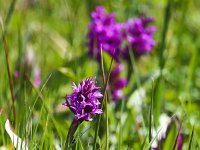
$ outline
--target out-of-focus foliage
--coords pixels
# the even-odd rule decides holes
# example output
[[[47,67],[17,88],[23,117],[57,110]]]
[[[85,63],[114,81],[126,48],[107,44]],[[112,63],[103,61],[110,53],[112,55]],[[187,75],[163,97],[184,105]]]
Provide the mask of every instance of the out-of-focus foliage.
[[[192,149],[200,149],[200,112],[199,110],[200,102],[200,15],[199,11],[200,5],[200,1],[194,0],[173,0],[171,8],[171,16],[167,32],[165,37],[166,41],[163,56],[165,60],[162,77],[163,78],[159,78],[160,72],[160,45],[162,38],[167,0],[117,0],[96,0],[92,1],[66,0],[15,0],[0,0],[0,19],[3,20],[7,41],[10,49],[9,54],[9,63],[14,82],[14,90],[16,97],[17,119],[17,126],[16,135],[29,142],[29,147],[33,149],[46,149],[60,147],[64,146],[69,126],[73,118],[73,114],[61,104],[65,101],[64,97],[72,92],[71,87],[73,82],[78,83],[87,77],[93,76],[97,77],[98,85],[102,86],[101,68],[95,60],[88,56],[87,38],[88,26],[90,19],[90,13],[94,10],[97,5],[102,5],[106,8],[107,12],[115,12],[117,21],[125,21],[129,18],[133,18],[143,15],[156,17],[156,20],[154,24],[157,28],[155,35],[156,46],[152,52],[135,60],[141,84],[140,89],[136,85],[137,79],[134,72],[130,78],[129,82],[124,91],[127,96],[127,101],[116,103],[114,105],[109,95],[108,113],[109,121],[109,135],[110,149],[140,149],[144,145],[144,149],[148,147],[149,115],[149,110],[151,102],[152,84],[152,77],[155,83],[155,92],[158,96],[159,105],[153,108],[153,112],[164,113],[171,117],[175,115],[179,118],[179,122],[183,122],[181,130],[183,137],[184,144],[183,148],[187,150],[192,130],[192,126],[194,126],[194,136],[192,142]],[[13,120],[12,107],[6,64],[6,60],[2,38],[1,38],[0,45],[0,145],[11,149],[9,136],[4,129],[4,125],[7,118],[12,122]],[[76,145],[77,149],[87,149],[92,146],[94,135],[94,129],[96,125],[96,120],[90,123],[84,122],[80,127],[76,135]],[[169,139],[174,139],[177,134],[179,124],[174,120],[162,149],[169,149],[174,143]],[[103,150],[105,145],[105,113],[103,113],[100,128],[98,142]],[[26,56],[29,51],[33,52],[33,65],[26,75],[23,74]],[[33,83],[34,79],[34,68],[37,64],[40,68],[41,72],[41,84],[40,88],[35,88]],[[107,72],[110,62],[110,57],[104,54],[104,63]],[[20,77],[17,79],[13,76],[17,67],[20,71]],[[158,118],[152,117],[154,122],[152,126],[156,129],[158,126]],[[131,66],[124,63],[125,70],[122,74],[125,76]],[[15,1],[15,6],[8,17],[10,5]],[[156,86],[159,79],[160,86]],[[0,36],[2,37],[2,32],[0,29]]]

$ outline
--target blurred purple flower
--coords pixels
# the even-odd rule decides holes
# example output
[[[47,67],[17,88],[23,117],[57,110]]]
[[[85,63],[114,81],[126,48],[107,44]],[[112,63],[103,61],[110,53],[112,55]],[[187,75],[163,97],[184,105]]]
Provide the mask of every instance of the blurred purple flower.
[[[19,79],[20,75],[20,71],[17,69],[15,69],[14,73],[14,77],[16,80]]]
[[[41,83],[41,73],[40,69],[38,65],[36,65],[34,69],[34,85],[36,88],[40,87]]]
[[[139,56],[144,54],[147,53],[151,52],[155,45],[155,41],[153,38],[153,34],[156,30],[156,27],[154,26],[149,26],[149,23],[154,22],[155,19],[153,18],[138,18],[134,19],[129,19],[126,25],[125,29],[126,39],[130,45],[130,49],[131,47],[133,49],[135,54]],[[128,45],[122,52],[125,57],[127,57],[129,54],[128,49]]]
[[[101,89],[95,85],[95,78],[88,78],[84,81],[82,81],[77,87],[74,82],[72,88],[73,89],[73,93],[71,95],[67,96],[66,97],[66,102],[62,105],[68,106],[70,109],[75,115],[75,120],[78,121],[84,121],[82,120],[88,121],[92,121],[96,114],[102,114],[102,110],[100,109],[99,108],[100,103],[98,99],[103,97],[103,95],[97,90]]]
[[[120,77],[120,73],[121,73],[123,69],[123,65],[121,64],[116,64],[116,65],[111,72],[110,77],[110,88],[112,96],[112,99],[115,101],[122,99],[124,95],[123,94],[123,89],[127,84],[127,80],[126,78],[122,78]]]
[[[178,150],[182,150],[183,142],[182,134],[180,133],[179,133],[177,141],[177,146]]]
[[[101,49],[109,54],[116,60],[120,59],[119,58],[121,41],[122,39],[120,32],[123,27],[123,24],[119,23],[116,22],[114,13],[106,14],[105,8],[102,6],[97,6],[95,10],[91,14],[91,21],[89,25],[89,31],[88,35],[89,43],[88,41],[89,51],[89,55],[100,60],[100,55]]]

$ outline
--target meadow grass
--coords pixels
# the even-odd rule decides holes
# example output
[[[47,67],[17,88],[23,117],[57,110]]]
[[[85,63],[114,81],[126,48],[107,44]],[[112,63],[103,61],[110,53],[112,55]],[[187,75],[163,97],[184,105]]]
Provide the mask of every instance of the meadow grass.
[[[164,113],[171,119],[166,132],[165,139],[161,141],[158,147],[165,150],[178,149],[179,135],[182,135],[183,149],[200,149],[200,113],[199,109],[200,93],[200,63],[199,59],[200,53],[199,38],[200,26],[198,9],[200,6],[200,2],[193,0],[165,0],[141,1],[137,0],[131,1],[119,0],[99,1],[57,0],[36,1],[32,0],[10,0],[0,2],[0,34],[1,38],[0,45],[0,148],[13,149],[13,143],[5,128],[6,119],[10,120],[13,132],[25,142],[29,149],[65,149],[67,136],[74,114],[66,107],[61,104],[65,102],[65,96],[72,93],[72,82],[78,83],[88,77],[96,76],[98,86],[102,88],[103,97],[100,101],[103,114],[96,117],[93,121],[81,123],[76,131],[69,149],[83,150],[88,149],[116,149],[120,150],[129,149],[151,149],[166,126],[159,120]],[[108,54],[102,52],[101,63],[99,63],[88,55],[87,39],[88,25],[90,21],[90,14],[97,5],[103,5],[108,12],[115,12],[117,21],[125,21],[129,18],[134,18],[144,14],[155,17],[157,21],[153,24],[158,28],[155,37],[156,45],[152,52],[139,58],[129,49],[130,62],[122,61],[125,68],[121,75],[129,77],[128,85],[124,88],[125,98],[115,104],[112,100],[111,94],[108,89],[111,70],[116,63]],[[34,80],[34,68],[37,64],[41,70],[41,85],[37,87]],[[25,71],[28,64],[26,56],[29,51],[33,52],[30,57],[34,57],[30,71]],[[16,67],[19,71],[19,78],[15,77]],[[142,105],[136,105],[140,100]]]

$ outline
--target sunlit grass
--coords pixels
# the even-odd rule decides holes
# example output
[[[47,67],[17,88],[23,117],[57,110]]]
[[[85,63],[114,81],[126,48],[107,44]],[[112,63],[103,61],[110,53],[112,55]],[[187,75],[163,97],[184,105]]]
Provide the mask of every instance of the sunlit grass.
[[[151,149],[153,143],[158,140],[159,135],[161,131],[159,121],[161,114],[165,114],[172,120],[163,143],[159,145],[160,149],[177,149],[178,135],[181,132],[183,136],[183,149],[199,149],[200,133],[200,116],[199,107],[200,89],[199,40],[199,29],[200,25],[198,21],[200,16],[197,12],[200,6],[200,2],[194,1],[181,0],[173,1],[168,0],[160,1],[156,0],[152,1],[115,1],[111,0],[107,1],[87,1],[81,2],[77,0],[61,0],[57,1],[53,0],[42,1],[24,0],[22,1],[10,0],[8,2],[0,1],[0,11],[1,27],[0,34],[1,38],[0,43],[0,131],[0,147],[13,148],[13,144],[5,129],[6,119],[10,120],[11,128],[19,138],[25,141],[29,149],[64,149],[66,139],[69,128],[74,116],[67,107],[62,106],[66,95],[71,93],[71,82],[78,83],[87,77],[96,76],[98,86],[103,88],[102,92],[104,96],[101,102],[104,113],[96,118],[91,122],[82,122],[74,136],[75,138],[71,146],[72,149],[116,149],[120,150],[127,149]],[[157,28],[155,35],[156,46],[151,53],[138,58],[130,51],[130,62],[122,61],[125,67],[122,76],[126,76],[131,73],[129,82],[127,86],[124,90],[126,97],[122,100],[116,103],[113,102],[109,88],[109,81],[110,72],[115,63],[110,56],[103,52],[103,56],[100,64],[88,56],[87,37],[88,26],[90,19],[90,14],[98,4],[105,6],[108,12],[116,12],[116,17],[118,21],[124,21],[144,14],[148,16],[153,16],[157,19],[154,24]],[[34,53],[34,60],[32,68],[24,73],[26,62],[26,53],[31,49]],[[34,87],[34,65],[40,65],[41,71],[41,83],[40,87]],[[17,80],[14,75],[16,67],[19,67],[21,77]],[[137,101],[141,101],[141,105],[137,105]],[[153,131],[157,131],[153,137]]]

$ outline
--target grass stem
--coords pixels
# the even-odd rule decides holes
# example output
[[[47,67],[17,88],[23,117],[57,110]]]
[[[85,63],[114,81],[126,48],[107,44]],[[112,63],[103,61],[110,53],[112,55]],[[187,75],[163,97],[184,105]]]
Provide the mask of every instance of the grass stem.
[[[5,33],[3,30],[3,35],[2,37],[5,54],[6,60],[7,73],[8,73],[9,86],[11,95],[12,103],[13,114],[14,120],[14,129],[16,132],[16,103],[15,105],[16,101],[16,98],[14,92],[14,86],[12,77],[10,69],[9,60],[9,48],[6,37]]]
[[[190,150],[192,145],[192,143],[194,132],[194,126],[193,126],[191,135],[189,143],[188,150]]]
[[[113,60],[113,56],[111,59],[110,66],[108,72],[107,78],[105,78],[105,75],[103,63],[102,50],[101,52],[101,60],[102,68],[102,72],[104,87],[103,96],[101,106],[101,110],[103,107],[103,106],[106,96],[106,91],[109,81],[111,71]],[[93,146],[93,150],[96,150],[96,145],[97,137],[99,129],[101,117],[101,115],[100,115],[98,116],[97,117],[97,125],[95,130],[95,134]],[[109,136],[107,135],[108,133],[108,126],[106,126],[107,129],[106,130],[107,134],[106,132],[106,136]],[[107,102],[105,102],[106,104],[107,106]],[[108,140],[107,143],[108,145]]]
[[[153,105],[154,91],[154,82],[152,79],[152,88],[151,101],[150,107],[149,120],[149,144],[151,141],[152,132],[151,134],[152,131],[152,119]],[[150,147],[150,149],[151,149],[151,148]]]

